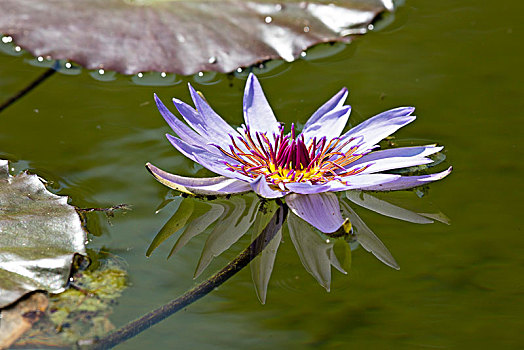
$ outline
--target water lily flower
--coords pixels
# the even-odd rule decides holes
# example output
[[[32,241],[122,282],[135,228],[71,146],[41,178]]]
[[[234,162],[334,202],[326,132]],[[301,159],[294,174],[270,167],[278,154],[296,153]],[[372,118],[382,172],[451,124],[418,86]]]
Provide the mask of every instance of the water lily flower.
[[[399,129],[415,120],[412,107],[400,107],[383,112],[363,122],[342,134],[352,108],[344,103],[348,94],[347,88],[343,88],[316,111],[308,120],[299,134],[292,124],[291,133],[285,133],[283,125],[278,122],[255,75],[251,73],[247,80],[243,100],[244,124],[236,130],[225,122],[189,83],[189,90],[196,109],[178,99],[173,99],[174,105],[186,123],[175,117],[155,94],[155,100],[159,111],[178,137],[167,134],[168,139],[176,149],[187,157],[220,176],[207,178],[191,178],[168,173],[147,162],[147,167],[158,181],[175,190],[196,195],[225,195],[254,191],[263,198],[284,198],[292,212],[324,233],[336,232],[344,222],[337,197],[333,192],[357,190],[389,191],[413,188],[445,177],[450,173],[451,168],[439,173],[415,176],[405,176],[383,172],[391,170],[432,163],[429,156],[441,150],[442,146],[430,145],[377,150],[379,142]]]

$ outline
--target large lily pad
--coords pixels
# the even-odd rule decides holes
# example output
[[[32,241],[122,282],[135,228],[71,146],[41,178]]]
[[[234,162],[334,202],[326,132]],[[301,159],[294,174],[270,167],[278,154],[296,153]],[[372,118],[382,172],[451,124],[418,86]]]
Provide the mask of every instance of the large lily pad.
[[[67,197],[54,195],[47,190],[42,182],[37,176],[23,173],[13,177],[8,172],[8,162],[0,159],[0,308],[12,303],[25,294],[35,290],[43,290],[55,293],[63,291],[67,283],[74,254],[78,253],[85,254],[85,233],[80,219],[75,209],[67,203]]]
[[[275,58],[293,61],[307,48],[318,43],[336,41],[349,41],[349,35],[365,33],[369,25],[379,13],[393,9],[392,0],[342,0],[286,1],[264,0],[251,1],[237,0],[192,1],[156,0],[1,0],[0,5],[0,32],[12,36],[16,43],[36,56],[49,56],[55,59],[69,59],[91,69],[103,68],[127,74],[132,74],[143,71],[158,71],[190,74],[202,71],[230,72],[240,67]]]

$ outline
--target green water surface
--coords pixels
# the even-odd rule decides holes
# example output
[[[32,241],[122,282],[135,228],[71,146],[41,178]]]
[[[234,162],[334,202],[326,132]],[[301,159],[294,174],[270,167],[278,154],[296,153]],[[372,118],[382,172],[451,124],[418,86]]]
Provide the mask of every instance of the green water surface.
[[[266,306],[258,303],[247,268],[213,293],[120,347],[124,349],[172,348],[181,349],[455,349],[524,348],[524,241],[522,229],[523,155],[521,142],[523,101],[523,8],[520,1],[442,1],[408,1],[398,10],[392,23],[345,46],[337,45],[310,52],[306,58],[290,64],[278,62],[258,75],[279,120],[303,123],[316,108],[343,86],[349,87],[352,126],[385,109],[406,105],[415,105],[418,119],[395,135],[404,144],[438,143],[444,145],[447,159],[438,169],[453,165],[453,174],[432,186],[421,200],[412,192],[381,197],[420,211],[441,211],[451,218],[451,224],[418,225],[387,218],[360,208],[358,213],[386,244],[401,266],[400,272],[387,267],[361,248],[353,253],[353,267],[347,277],[333,270],[332,290],[328,294],[303,268],[288,236],[284,235],[270,283]],[[172,96],[189,101],[186,82],[190,81],[228,122],[240,125],[243,87],[247,74],[178,77],[174,86],[137,85],[130,77],[117,76],[113,82],[97,81],[86,70],[77,75],[57,74],[1,114],[0,157],[12,160],[15,171],[28,169],[49,180],[52,192],[70,196],[72,204],[82,207],[101,207],[124,203],[132,206],[131,212],[116,215],[109,224],[103,215],[92,215],[89,247],[119,255],[128,265],[130,285],[119,300],[111,320],[117,327],[176,297],[224,265],[250,242],[247,236],[214,261],[199,280],[192,280],[193,273],[206,237],[200,235],[170,260],[165,260],[172,244],[161,245],[149,259],[144,256],[150,242],[175,209],[172,202],[155,215],[158,205],[175,194],[155,181],[143,167],[147,161],[177,174],[203,176],[210,175],[174,150],[163,135],[170,130],[156,109],[152,97],[155,91],[167,104]],[[1,54],[0,59],[0,100],[5,100],[45,70],[28,64],[29,57]]]

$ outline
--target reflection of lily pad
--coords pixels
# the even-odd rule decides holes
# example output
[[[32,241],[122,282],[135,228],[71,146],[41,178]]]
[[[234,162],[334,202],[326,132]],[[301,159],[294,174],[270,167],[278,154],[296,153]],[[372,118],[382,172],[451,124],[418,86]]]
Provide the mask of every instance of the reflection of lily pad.
[[[69,59],[91,69],[103,68],[129,74],[145,71],[160,71],[189,74],[201,71],[210,71],[230,72],[240,66],[248,66],[261,61],[277,58],[293,61],[307,48],[318,43],[332,41],[349,41],[348,35],[366,33],[369,24],[379,13],[392,9],[391,1],[382,0],[288,1],[262,0],[254,1],[232,0],[213,1],[131,0],[1,0],[0,5],[0,32],[11,35],[17,43],[35,55],[50,56],[56,59]]]
[[[37,176],[23,173],[13,177],[8,174],[8,162],[0,159],[0,308],[15,301],[23,295],[34,290],[44,290],[55,293],[63,291],[68,281],[73,257],[76,253],[85,254],[85,233],[80,219],[75,209],[67,203],[67,197],[58,196],[48,192],[44,185]]]

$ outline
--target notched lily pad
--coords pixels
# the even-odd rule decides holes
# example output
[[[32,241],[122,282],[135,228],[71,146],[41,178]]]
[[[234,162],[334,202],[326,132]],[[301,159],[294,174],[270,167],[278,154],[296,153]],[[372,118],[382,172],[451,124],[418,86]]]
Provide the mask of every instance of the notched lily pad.
[[[391,0],[278,1],[272,0],[246,1],[242,0],[189,1],[161,0],[39,0],[1,0],[0,5],[0,32],[11,35],[16,43],[36,56],[50,56],[55,59],[66,59],[74,61],[90,69],[104,68],[126,74],[148,71],[172,72],[186,75],[202,71],[231,72],[237,68],[276,58],[292,61],[310,46],[324,42],[343,41],[348,42],[350,35],[365,33],[369,25],[381,12],[394,10]]]
[[[48,191],[38,176],[22,173],[16,176],[11,176],[8,172],[8,162],[0,159],[0,308],[12,303],[25,294],[37,290],[43,290],[54,293],[62,292],[67,285],[74,254],[85,254],[85,243],[86,235],[79,216],[74,208],[67,203],[67,197],[54,195]]]

